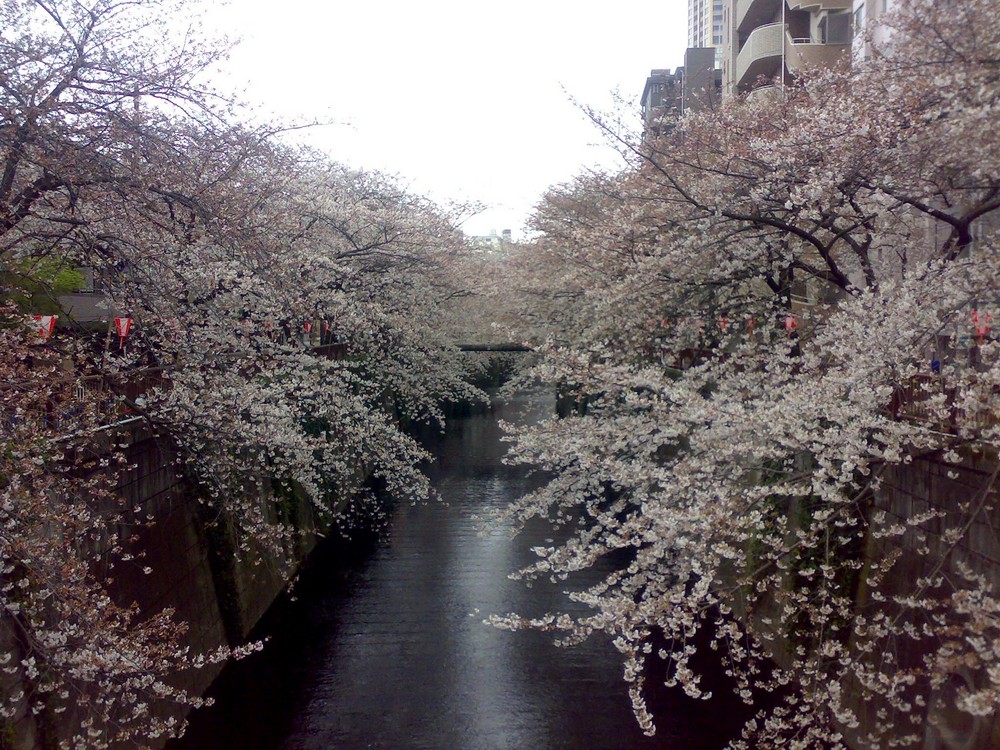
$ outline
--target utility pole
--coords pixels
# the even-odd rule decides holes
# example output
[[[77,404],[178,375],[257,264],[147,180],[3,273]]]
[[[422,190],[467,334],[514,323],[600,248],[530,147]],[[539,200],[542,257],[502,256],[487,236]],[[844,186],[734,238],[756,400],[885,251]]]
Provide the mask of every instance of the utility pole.
[[[786,0],[781,0],[781,54],[780,75],[781,79],[780,84],[780,89],[783,100],[785,93],[785,76],[786,54],[786,47],[788,35],[787,31],[785,10],[786,8]]]

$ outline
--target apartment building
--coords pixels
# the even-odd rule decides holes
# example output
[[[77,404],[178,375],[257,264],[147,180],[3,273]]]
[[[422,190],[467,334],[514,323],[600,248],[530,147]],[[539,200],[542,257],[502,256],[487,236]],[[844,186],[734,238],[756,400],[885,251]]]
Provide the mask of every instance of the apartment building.
[[[668,130],[681,114],[683,69],[679,67],[675,72],[665,69],[652,69],[646,80],[640,101],[644,126],[645,137],[655,137]]]
[[[685,55],[685,65],[672,72],[668,69],[652,69],[646,80],[640,100],[645,137],[654,137],[669,131],[680,116],[687,111],[698,111],[715,106],[718,102],[721,92],[721,71],[715,68],[716,48],[712,47],[687,48]]]
[[[688,0],[688,48],[714,48],[716,52],[714,67],[721,68],[723,31],[723,8],[724,0]]]
[[[723,0],[722,83],[724,96],[745,93],[769,86],[779,86],[795,75],[796,71],[811,66],[831,66],[849,58],[852,50],[855,4],[865,4],[870,0]]]

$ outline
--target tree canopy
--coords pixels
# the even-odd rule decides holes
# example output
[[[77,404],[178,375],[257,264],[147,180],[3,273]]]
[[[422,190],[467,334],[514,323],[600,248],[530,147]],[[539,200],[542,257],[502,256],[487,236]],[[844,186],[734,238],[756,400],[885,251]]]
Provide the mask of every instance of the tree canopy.
[[[370,485],[407,499],[425,498],[430,488],[417,466],[426,454],[402,428],[410,421],[441,422],[446,400],[479,398],[449,337],[441,304],[456,293],[456,260],[464,241],[452,214],[379,174],[349,169],[279,138],[290,126],[256,122],[237,101],[210,86],[209,75],[230,46],[201,32],[191,3],[166,0],[6,0],[0,6],[0,291],[2,307],[4,432],[0,447],[0,551],[5,576],[0,598],[7,669],[29,687],[0,703],[8,719],[23,711],[79,717],[70,747],[105,747],[124,740],[139,744],[182,731],[179,707],[202,702],[171,687],[170,674],[244,653],[255,646],[236,645],[212,654],[190,654],[173,612],[149,613],[109,596],[107,572],[130,554],[122,534],[132,520],[116,492],[117,472],[129,468],[113,444],[88,468],[71,459],[93,445],[95,430],[118,418],[77,384],[85,377],[101,379],[129,414],[179,451],[183,470],[217,514],[238,529],[246,555],[263,551],[282,563],[306,530],[287,525],[272,506],[290,492],[309,498],[323,524],[338,523],[348,497],[379,513]],[[81,324],[57,306],[80,267],[92,276],[111,315],[129,317],[134,325],[126,341]],[[44,342],[20,323],[26,314],[60,314],[56,335]]]
[[[1000,207],[1000,142],[993,122],[1000,93],[1000,25],[990,2],[954,4],[915,0],[890,17],[892,47],[847,69],[809,71],[781,95],[757,93],[681,119],[669,134],[637,140],[617,131],[614,118],[594,120],[621,148],[630,166],[617,175],[587,175],[550,193],[536,212],[537,241],[525,254],[519,285],[533,314],[523,319],[525,334],[548,344],[546,360],[535,373],[576,394],[578,413],[515,432],[514,459],[552,472],[552,480],[508,509],[504,517],[522,523],[538,516],[572,531],[567,542],[536,550],[539,559],[519,575],[567,580],[569,598],[590,606],[587,616],[494,616],[496,625],[556,630],[569,642],[603,631],[622,652],[636,717],[652,733],[642,685],[651,659],[666,662],[667,683],[704,697],[692,656],[708,643],[749,704],[768,693],[778,706],[761,708],[734,747],[845,747],[845,735],[864,747],[906,746],[922,737],[930,706],[942,701],[971,716],[996,715],[1000,690],[995,667],[1000,633],[995,576],[970,568],[960,552],[975,524],[995,522],[996,472],[967,495],[892,521],[884,502],[896,471],[924,458],[958,466],[984,456],[995,463],[1000,432],[1000,359],[986,319],[1000,302],[997,212]],[[610,567],[597,586],[572,586],[576,570]],[[941,690],[959,671],[964,686],[952,694]],[[900,551],[921,561],[904,569]]]

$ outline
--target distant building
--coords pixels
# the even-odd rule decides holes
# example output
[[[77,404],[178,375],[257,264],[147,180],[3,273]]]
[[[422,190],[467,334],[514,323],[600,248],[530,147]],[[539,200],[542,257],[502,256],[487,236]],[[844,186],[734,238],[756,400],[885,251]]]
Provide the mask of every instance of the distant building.
[[[688,48],[715,48],[715,62],[712,68],[721,68],[721,56],[723,36],[723,0],[688,0]]]
[[[679,67],[672,73],[667,69],[653,69],[646,81],[641,100],[641,104],[646,136],[653,136],[669,131],[680,116],[687,111],[698,111],[714,106],[720,99],[722,82],[721,67],[723,0],[688,0],[688,47],[685,53],[683,67]]]
[[[853,0],[852,11],[852,25],[854,30],[853,53],[856,59],[867,59],[871,56],[873,45],[884,49],[887,45],[892,32],[882,23],[882,16],[896,7],[898,0]]]
[[[678,68],[672,74],[669,69],[652,69],[646,80],[640,102],[644,124],[644,134],[648,137],[655,137],[669,130],[682,112],[682,104],[683,68]]]
[[[512,231],[509,229],[505,229],[498,235],[495,230],[491,230],[490,235],[475,235],[468,238],[471,244],[476,247],[484,250],[488,250],[496,252],[506,252],[509,248],[512,242]]]
[[[718,47],[707,47],[688,48],[685,53],[683,73],[681,111],[698,111],[712,107],[719,102],[721,96],[722,74],[716,63]]]
[[[711,47],[688,48],[685,54],[685,65],[672,72],[668,69],[653,69],[647,78],[640,101],[645,137],[655,137],[672,129],[678,118],[687,110],[698,111],[713,106],[721,94],[721,71],[715,70],[715,49]]]

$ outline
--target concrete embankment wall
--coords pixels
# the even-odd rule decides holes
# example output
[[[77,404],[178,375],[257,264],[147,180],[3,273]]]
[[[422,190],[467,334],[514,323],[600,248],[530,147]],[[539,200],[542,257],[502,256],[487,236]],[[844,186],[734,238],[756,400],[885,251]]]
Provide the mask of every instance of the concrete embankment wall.
[[[207,653],[221,646],[243,644],[256,623],[285,588],[286,577],[275,560],[259,554],[236,556],[237,540],[232,526],[209,506],[199,502],[195,488],[179,474],[171,446],[137,426],[130,429],[129,468],[120,478],[120,489],[139,519],[154,518],[154,524],[120,528],[121,539],[135,538],[127,547],[136,559],[117,565],[111,594],[122,604],[136,602],[144,613],[175,610],[175,620],[187,623],[188,629],[184,639],[193,653]],[[0,749],[9,750],[47,750],[67,736],[72,717],[45,713],[34,716],[25,708],[0,731]],[[224,666],[214,665],[180,674],[170,682],[194,695],[202,695]],[[314,528],[314,516],[309,501],[296,497],[291,512],[302,528]],[[0,676],[0,689],[11,696],[21,689],[20,674]],[[315,545],[316,535],[306,535],[300,543],[293,564],[300,563]],[[17,647],[8,623],[0,622],[0,648]],[[147,575],[142,570],[147,566],[153,571]]]
[[[931,513],[933,517],[909,529],[902,537],[870,538],[866,554],[869,561],[879,560],[902,549],[902,553],[883,589],[888,593],[911,593],[914,581],[935,572],[954,582],[963,581],[962,567],[990,582],[995,597],[1000,595],[1000,493],[997,486],[998,460],[996,454],[965,454],[959,464],[948,463],[936,455],[916,459],[911,464],[888,467],[876,497],[876,508],[886,514],[884,525],[896,526]],[[956,690],[981,688],[971,673],[955,672],[932,699],[924,720],[922,750],[995,750],[1000,747],[1000,717],[975,717],[952,708]],[[901,642],[900,663],[918,663],[925,655]],[[862,587],[858,597],[857,607],[884,606],[870,600]],[[949,530],[954,530],[957,541],[949,541]],[[868,706],[869,711],[876,711],[878,706]]]
[[[121,478],[121,490],[140,516],[156,518],[155,524],[120,530],[124,537],[136,535],[135,551],[145,556],[117,570],[116,593],[122,603],[135,601],[147,612],[175,609],[177,620],[188,623],[187,641],[195,653],[244,642],[251,629],[283,590],[286,580],[272,560],[235,557],[236,541],[232,528],[198,500],[195,490],[179,476],[170,446],[136,427],[128,449],[131,468]],[[896,524],[936,509],[940,514],[908,532],[903,538],[870,539],[865,555],[873,562],[902,548],[903,554],[894,571],[894,579],[905,585],[928,573],[928,561],[946,560],[941,572],[956,578],[962,563],[1000,588],[1000,501],[995,484],[997,466],[996,456],[968,456],[957,466],[932,456],[886,470],[875,506],[887,514],[884,524]],[[1000,720],[977,718],[947,708],[954,690],[974,686],[971,675],[956,674],[927,709],[921,750],[993,750],[1000,747]],[[33,717],[26,709],[3,725],[0,740],[2,750],[44,750],[66,731],[50,716]],[[220,665],[183,674],[178,685],[197,695],[203,693],[221,670]],[[290,511],[302,528],[312,528],[315,521],[309,502],[294,499]],[[0,651],[11,651],[17,660],[16,642],[6,624],[0,619]],[[0,673],[0,691],[13,695],[21,689],[20,675]],[[296,556],[301,561],[314,547],[316,537],[305,537]],[[947,529],[967,526],[958,543],[947,543]],[[863,589],[858,593],[857,608],[877,606]],[[964,502],[984,507],[972,517],[962,506]],[[922,653],[900,654],[900,661],[921,659]],[[931,553],[917,556],[912,550],[926,546]],[[148,576],[141,572],[146,565],[154,571]]]
[[[872,522],[864,545],[858,550],[867,569],[889,557],[898,557],[886,579],[879,585],[880,599],[863,583],[867,574],[860,575],[853,605],[856,613],[864,615],[894,607],[893,596],[912,597],[915,582],[932,574],[945,576],[948,584],[962,587],[963,567],[991,584],[994,597],[1000,597],[1000,493],[997,486],[998,459],[995,454],[967,454],[955,465],[934,454],[914,459],[911,463],[885,467],[871,510]],[[953,707],[958,691],[982,688],[973,672],[959,670],[941,682],[924,708],[913,706],[919,722],[911,724],[909,716],[894,715],[891,706],[869,698],[855,684],[841,684],[845,704],[856,713],[861,726],[840,728],[848,745],[856,750],[867,750],[874,746],[864,737],[875,728],[879,714],[896,719],[900,734],[915,733],[919,739],[913,744],[904,745],[911,750],[1000,750],[1000,717],[974,717]],[[799,639],[789,637],[761,619],[779,620],[775,601],[761,601],[750,622],[757,631],[769,633],[772,656],[779,666],[791,668]],[[933,643],[900,636],[886,646],[895,663],[889,670],[921,669]],[[900,615],[919,627],[921,618],[910,611]],[[946,589],[930,592],[935,596],[947,596]],[[903,535],[887,530],[906,526]],[[800,511],[794,506],[788,513],[793,517]],[[740,616],[747,617],[746,611],[736,610]]]

